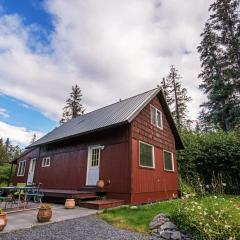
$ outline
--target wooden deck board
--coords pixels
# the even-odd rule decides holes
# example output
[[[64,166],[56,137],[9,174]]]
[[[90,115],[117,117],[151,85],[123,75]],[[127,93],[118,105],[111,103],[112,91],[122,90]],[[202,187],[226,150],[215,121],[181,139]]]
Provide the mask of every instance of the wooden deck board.
[[[41,189],[41,190],[44,194],[45,197],[49,197],[64,198],[84,199],[92,198],[92,199],[97,197],[96,193],[95,192],[85,191],[70,190],[58,189]]]

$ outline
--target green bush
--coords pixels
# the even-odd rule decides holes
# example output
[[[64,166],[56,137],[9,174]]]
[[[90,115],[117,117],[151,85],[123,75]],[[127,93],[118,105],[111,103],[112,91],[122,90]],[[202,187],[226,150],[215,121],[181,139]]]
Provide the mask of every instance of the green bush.
[[[176,207],[172,217],[175,223],[182,229],[191,230],[194,234],[194,239],[209,240],[209,239],[220,240],[224,240],[228,239],[235,240],[240,239],[240,198],[228,198],[212,196],[210,197],[200,198],[196,198],[181,200]]]
[[[240,190],[240,133],[236,131],[228,133],[221,131],[206,133],[198,133],[185,130],[182,133],[185,149],[178,152],[177,156],[180,175],[185,182],[191,182],[194,186],[193,182],[199,182],[198,177],[200,177],[200,182],[210,190],[215,191],[217,186],[219,193],[221,190],[221,184],[223,184],[226,193],[239,194]]]
[[[9,176],[11,172],[11,164],[0,164],[0,185],[6,184],[9,180]],[[14,173],[14,169],[13,168],[12,173]]]

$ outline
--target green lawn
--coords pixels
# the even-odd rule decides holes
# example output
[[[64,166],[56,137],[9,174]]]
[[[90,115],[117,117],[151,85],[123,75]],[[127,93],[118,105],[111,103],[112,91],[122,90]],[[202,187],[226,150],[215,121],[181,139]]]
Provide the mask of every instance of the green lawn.
[[[170,201],[166,201],[157,203],[142,205],[134,207],[128,206],[124,206],[119,208],[113,209],[106,209],[100,216],[102,219],[111,224],[117,227],[134,231],[138,232],[147,233],[148,231],[148,226],[153,217],[159,213],[167,213],[171,215],[172,215],[176,204],[178,204],[179,200],[172,200]]]
[[[182,229],[190,229],[195,232],[198,237],[197,239],[232,239],[240,239],[240,197],[226,196],[221,197],[207,196],[209,197],[187,199],[183,200],[171,200],[152,204],[130,207],[132,206],[124,206],[119,208],[106,210],[99,216],[105,221],[117,227],[143,233],[149,233],[149,229],[148,226],[153,217],[159,213],[168,213],[173,222],[174,222]]]

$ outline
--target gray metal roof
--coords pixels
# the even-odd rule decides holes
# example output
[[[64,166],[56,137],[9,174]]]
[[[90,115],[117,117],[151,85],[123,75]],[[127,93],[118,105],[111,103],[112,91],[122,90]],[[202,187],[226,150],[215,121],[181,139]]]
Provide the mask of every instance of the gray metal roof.
[[[57,141],[78,135],[117,125],[123,124],[132,121],[135,116],[141,111],[143,107],[147,104],[160,92],[160,88],[156,88],[154,89],[143,93],[118,102],[96,110],[70,120],[47,134],[29,146],[27,147],[29,148]]]

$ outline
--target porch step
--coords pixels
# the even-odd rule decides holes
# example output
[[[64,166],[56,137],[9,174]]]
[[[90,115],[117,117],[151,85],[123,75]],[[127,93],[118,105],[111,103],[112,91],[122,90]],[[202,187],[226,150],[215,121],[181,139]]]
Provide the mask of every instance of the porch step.
[[[92,209],[100,210],[103,209],[116,207],[120,206],[124,204],[124,200],[114,199],[104,199],[106,200],[101,200],[85,201],[79,201],[78,203],[80,207],[84,207]]]

